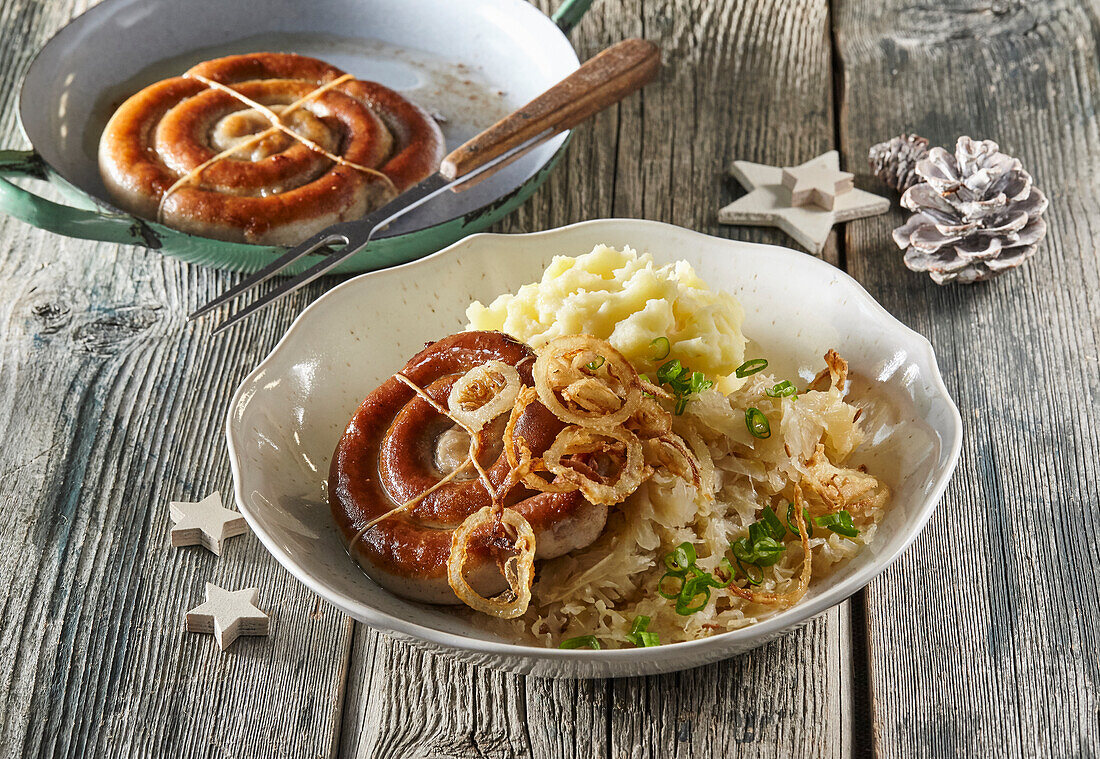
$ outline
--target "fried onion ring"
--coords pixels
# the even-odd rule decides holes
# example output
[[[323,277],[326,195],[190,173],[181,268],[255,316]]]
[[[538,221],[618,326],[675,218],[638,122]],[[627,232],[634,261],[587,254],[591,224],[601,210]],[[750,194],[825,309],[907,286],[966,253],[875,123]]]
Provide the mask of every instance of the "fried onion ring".
[[[578,484],[563,480],[553,482],[542,477],[537,473],[548,471],[543,458],[533,458],[529,446],[522,440],[515,437],[516,425],[525,412],[528,405],[538,400],[536,391],[529,387],[523,387],[518,395],[503,435],[503,443],[504,451],[510,466],[522,484],[531,489],[542,492],[563,493],[579,490]]]
[[[447,565],[447,579],[454,593],[463,603],[476,610],[501,619],[513,619],[524,614],[530,604],[531,593],[530,589],[534,574],[535,534],[529,522],[519,513],[512,509],[504,509],[496,516],[491,506],[486,506],[467,517],[453,533]],[[496,524],[500,522],[516,531],[516,539],[513,546],[517,553],[503,562],[502,571],[508,583],[509,589],[490,599],[480,595],[469,584],[463,574],[470,542],[476,532],[488,533],[487,529]]]
[[[817,374],[807,387],[807,391],[827,391],[830,387],[834,387],[843,393],[848,373],[848,364],[834,349],[830,349],[824,356],[826,367]]]
[[[557,337],[539,350],[532,374],[539,399],[558,419],[569,424],[599,429],[612,429],[624,423],[637,409],[643,397],[643,391],[636,371],[623,355],[608,343],[587,335]]]
[[[448,400],[449,416],[472,432],[477,432],[488,423],[513,407],[522,384],[520,376],[515,367],[497,360],[492,360],[475,367],[458,379],[452,387]]]
[[[628,430],[622,428],[601,430],[575,426],[570,426],[560,432],[544,456],[546,468],[561,480],[575,484],[589,502],[609,505],[621,502],[638,488],[647,475],[642,444],[638,437]],[[618,465],[618,470],[609,476],[599,472],[604,459]]]
[[[670,433],[657,437],[649,438],[643,441],[647,465],[660,465],[675,476],[692,484],[698,491],[703,492],[703,483],[700,465],[693,453],[684,440],[675,434]]]

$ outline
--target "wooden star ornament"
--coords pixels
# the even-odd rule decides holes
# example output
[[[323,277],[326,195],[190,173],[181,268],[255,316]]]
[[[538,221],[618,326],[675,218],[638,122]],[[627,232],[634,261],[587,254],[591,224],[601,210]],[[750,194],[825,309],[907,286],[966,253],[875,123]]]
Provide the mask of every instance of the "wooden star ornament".
[[[265,636],[269,634],[270,622],[269,616],[257,607],[258,590],[254,587],[236,591],[227,591],[211,583],[205,583],[206,602],[186,612],[185,625],[187,632],[213,634],[219,647],[223,651],[241,635]]]
[[[201,545],[215,554],[220,555],[222,541],[247,532],[246,522],[240,513],[223,507],[219,491],[215,492],[198,502],[170,502],[170,515],[175,525],[171,530],[171,545],[176,546]]]
[[[719,223],[773,226],[782,230],[811,252],[821,253],[832,228],[836,223],[883,213],[890,209],[889,199],[853,188],[853,175],[839,170],[839,153],[830,151],[798,166],[782,168],[736,160],[730,173],[749,191],[746,195],[719,210]]]

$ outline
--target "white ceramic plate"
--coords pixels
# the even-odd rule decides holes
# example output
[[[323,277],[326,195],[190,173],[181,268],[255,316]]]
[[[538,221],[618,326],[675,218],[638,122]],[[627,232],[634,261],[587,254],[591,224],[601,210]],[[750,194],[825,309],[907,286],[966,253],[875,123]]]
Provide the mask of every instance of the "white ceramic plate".
[[[227,421],[227,435],[238,506],[261,541],[283,565],[311,589],[352,617],[414,644],[501,669],[555,677],[631,676],[671,671],[708,663],[751,649],[842,601],[877,576],[915,539],[928,520],[958,461],[962,419],[944,387],[930,343],[885,312],[855,281],[829,264],[793,250],[718,239],[669,225],[639,220],[598,220],[529,235],[474,235],[424,260],[354,278],[328,292],[299,317],[273,352],[246,378],[233,399]],[[363,398],[429,341],[463,329],[465,308],[474,298],[484,301],[538,278],[554,254],[582,254],[598,243],[649,251],[660,264],[686,258],[712,287],[731,291],[745,307],[744,331],[784,377],[818,368],[826,348],[837,348],[856,372],[882,381],[908,408],[881,453],[892,459],[893,504],[872,545],[832,576],[813,585],[800,604],[754,626],[700,640],[645,649],[599,651],[546,649],[513,644],[484,631],[449,610],[398,599],[367,578],[347,555],[330,517],[324,490],[331,455],[348,419]]]

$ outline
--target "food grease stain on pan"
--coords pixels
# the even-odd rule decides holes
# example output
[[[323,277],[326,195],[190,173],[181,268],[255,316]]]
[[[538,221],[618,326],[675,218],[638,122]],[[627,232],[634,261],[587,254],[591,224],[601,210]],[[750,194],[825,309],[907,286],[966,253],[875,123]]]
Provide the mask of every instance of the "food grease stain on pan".
[[[500,119],[520,105],[510,99],[509,94],[491,82],[481,68],[442,58],[427,52],[393,45],[381,41],[319,34],[267,34],[250,37],[225,45],[199,49],[153,63],[125,82],[106,88],[98,99],[84,132],[82,146],[86,155],[95,165],[100,135],[111,115],[128,97],[156,81],[181,74],[196,63],[225,55],[264,51],[297,53],[321,59],[360,78],[377,81],[396,90],[431,113],[439,123],[450,151]]]

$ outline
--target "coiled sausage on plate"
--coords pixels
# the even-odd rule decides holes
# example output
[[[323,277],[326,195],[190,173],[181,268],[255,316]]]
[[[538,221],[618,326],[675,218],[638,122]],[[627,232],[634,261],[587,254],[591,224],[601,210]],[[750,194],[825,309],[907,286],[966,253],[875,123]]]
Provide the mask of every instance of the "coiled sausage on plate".
[[[450,473],[465,457],[466,443],[454,424],[395,375],[367,396],[356,411],[337,446],[330,469],[329,492],[330,507],[349,552],[369,576],[396,594],[430,603],[459,603],[446,578],[452,533],[469,516],[492,503],[491,495],[475,473],[446,482],[413,506],[364,529],[373,520],[425,493]],[[500,361],[516,368],[523,383],[530,385],[535,356],[529,347],[500,332],[459,332],[432,344],[408,361],[401,373],[446,409],[452,385],[467,372],[490,361]],[[536,533],[537,558],[552,558],[592,543],[601,533],[607,518],[607,506],[590,504],[579,492],[536,492],[517,484],[504,495],[504,504],[522,514]],[[488,534],[470,545],[465,566],[469,585],[483,596],[494,595],[508,586],[497,564],[507,556]],[[564,425],[538,402],[526,406],[513,434],[538,456],[548,449]],[[494,489],[509,481],[510,466],[501,444],[504,417],[479,430],[483,466]]]

